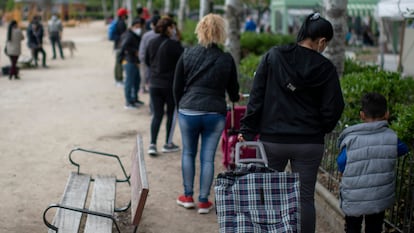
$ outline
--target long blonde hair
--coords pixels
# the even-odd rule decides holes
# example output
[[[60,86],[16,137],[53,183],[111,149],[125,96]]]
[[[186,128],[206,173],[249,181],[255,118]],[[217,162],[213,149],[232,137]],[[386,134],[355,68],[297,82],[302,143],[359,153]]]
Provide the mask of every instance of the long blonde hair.
[[[224,20],[220,15],[210,13],[202,18],[197,25],[195,31],[196,36],[197,35],[198,39],[198,43],[204,47],[208,47],[212,45],[213,43],[220,44],[224,44],[226,39],[225,21]]]

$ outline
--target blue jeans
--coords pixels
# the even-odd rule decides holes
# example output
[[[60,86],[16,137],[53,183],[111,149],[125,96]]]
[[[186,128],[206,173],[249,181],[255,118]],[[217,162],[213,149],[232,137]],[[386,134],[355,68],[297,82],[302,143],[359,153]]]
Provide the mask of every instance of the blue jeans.
[[[131,104],[135,103],[138,99],[138,95],[140,84],[140,74],[138,66],[136,63],[131,63],[129,62],[124,65],[124,67],[126,74],[126,79],[124,85],[124,91],[126,102],[126,104]]]
[[[199,138],[201,135],[200,164],[200,191],[198,201],[201,202],[207,202],[214,176],[214,163],[216,151],[220,137],[225,125],[225,116],[221,114],[186,115],[179,112],[179,122],[182,138],[182,173],[184,188],[184,195],[189,196],[193,196],[193,189],[195,173],[195,160],[197,152]]]

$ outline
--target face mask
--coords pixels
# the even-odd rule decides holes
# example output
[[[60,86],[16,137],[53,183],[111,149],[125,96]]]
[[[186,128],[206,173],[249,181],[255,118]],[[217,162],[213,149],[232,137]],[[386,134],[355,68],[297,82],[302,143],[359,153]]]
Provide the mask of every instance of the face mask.
[[[324,49],[325,51],[326,46],[326,42],[322,43],[321,39],[318,43],[318,45],[317,52],[322,53],[323,53]]]
[[[142,29],[141,28],[137,28],[133,30],[134,33],[139,36],[141,35]]]
[[[172,30],[172,33],[171,37],[176,37],[177,33],[176,29],[174,27]]]

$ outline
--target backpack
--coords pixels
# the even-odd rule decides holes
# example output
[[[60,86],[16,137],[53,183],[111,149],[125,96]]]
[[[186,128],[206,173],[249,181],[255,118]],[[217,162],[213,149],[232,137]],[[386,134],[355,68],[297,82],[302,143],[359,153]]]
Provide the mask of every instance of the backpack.
[[[116,40],[118,36],[117,33],[117,20],[113,20],[109,26],[108,29],[108,39],[112,41]]]

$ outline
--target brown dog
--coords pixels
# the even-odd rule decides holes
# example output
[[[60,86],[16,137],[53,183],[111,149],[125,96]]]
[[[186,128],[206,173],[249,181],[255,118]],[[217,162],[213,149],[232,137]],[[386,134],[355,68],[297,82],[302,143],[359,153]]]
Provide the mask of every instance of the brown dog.
[[[73,57],[73,54],[76,49],[75,43],[72,41],[68,40],[66,41],[61,41],[62,50],[63,49],[65,49],[66,48],[70,50],[71,57]]]

